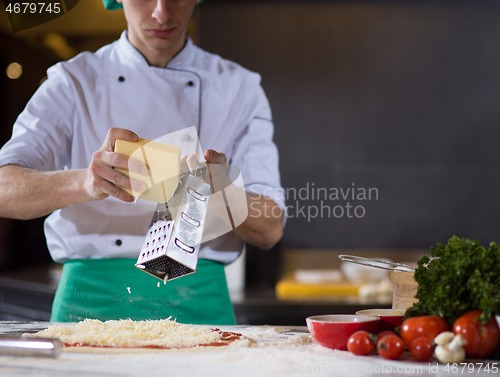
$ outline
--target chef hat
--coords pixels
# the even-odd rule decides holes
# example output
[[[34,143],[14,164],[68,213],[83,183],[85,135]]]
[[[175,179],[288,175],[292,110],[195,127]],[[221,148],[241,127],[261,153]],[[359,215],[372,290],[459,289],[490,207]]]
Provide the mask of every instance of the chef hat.
[[[123,8],[122,4],[117,2],[116,0],[102,0],[104,5],[106,9],[111,10],[115,10],[121,8]],[[198,4],[204,1],[205,0],[199,0]]]

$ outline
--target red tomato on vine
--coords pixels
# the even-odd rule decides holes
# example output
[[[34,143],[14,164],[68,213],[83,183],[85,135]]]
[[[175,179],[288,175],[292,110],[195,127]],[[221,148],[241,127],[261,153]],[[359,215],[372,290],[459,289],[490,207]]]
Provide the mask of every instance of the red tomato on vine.
[[[362,330],[356,332],[350,336],[347,343],[347,347],[350,352],[356,355],[367,355],[375,348],[376,335],[370,334],[367,332]]]
[[[445,319],[436,315],[430,316],[422,316],[409,318],[404,321],[401,328],[401,336],[407,348],[409,348],[414,340],[420,337],[424,337],[433,341],[436,336],[442,332],[449,331],[449,325]]]
[[[500,339],[500,330],[495,318],[492,316],[486,324],[482,324],[475,319],[482,313],[480,310],[473,310],[468,312],[467,312],[457,319],[453,325],[453,333],[462,335],[467,340],[468,344],[463,347],[466,353],[466,356],[472,358],[483,358],[489,356],[495,350],[499,343]]]
[[[400,358],[404,351],[404,343],[401,338],[394,334],[395,335],[388,335],[384,336],[378,341],[377,346],[377,350],[380,356],[386,359],[394,360]]]

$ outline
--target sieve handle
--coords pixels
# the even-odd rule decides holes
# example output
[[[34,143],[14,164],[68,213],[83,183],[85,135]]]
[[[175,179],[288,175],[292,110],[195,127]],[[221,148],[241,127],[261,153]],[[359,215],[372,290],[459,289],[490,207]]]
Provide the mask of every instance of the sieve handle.
[[[339,258],[344,261],[377,268],[384,269],[392,271],[412,272],[416,269],[407,265],[383,260],[372,259],[356,256],[346,255],[339,255]]]

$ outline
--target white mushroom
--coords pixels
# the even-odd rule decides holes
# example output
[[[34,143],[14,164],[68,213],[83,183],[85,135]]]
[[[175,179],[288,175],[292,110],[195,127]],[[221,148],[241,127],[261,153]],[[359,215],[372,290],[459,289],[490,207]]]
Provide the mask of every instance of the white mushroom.
[[[452,341],[455,336],[455,335],[453,332],[449,331],[444,331],[446,332],[442,332],[435,337],[434,342],[435,344],[443,346],[444,345],[448,344]]]
[[[449,350],[454,351],[463,351],[463,346],[467,345],[468,342],[467,341],[462,335],[456,335],[449,344],[448,347]]]
[[[466,339],[460,335],[456,335],[452,332],[444,332],[435,337],[434,341],[437,345],[434,351],[434,355],[440,362],[447,363],[461,363],[465,358],[465,351],[462,347],[467,344]]]

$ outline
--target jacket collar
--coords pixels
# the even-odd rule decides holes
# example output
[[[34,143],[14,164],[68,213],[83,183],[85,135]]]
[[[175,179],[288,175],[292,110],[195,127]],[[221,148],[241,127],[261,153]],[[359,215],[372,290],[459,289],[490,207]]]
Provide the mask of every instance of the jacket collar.
[[[150,66],[145,58],[129,41],[127,35],[127,30],[124,30],[121,35],[118,41],[118,54],[123,58],[135,66]],[[188,35],[186,43],[182,50],[168,62],[166,68],[177,68],[186,67],[194,52],[195,47],[190,37]],[[159,68],[158,66],[153,68]]]

